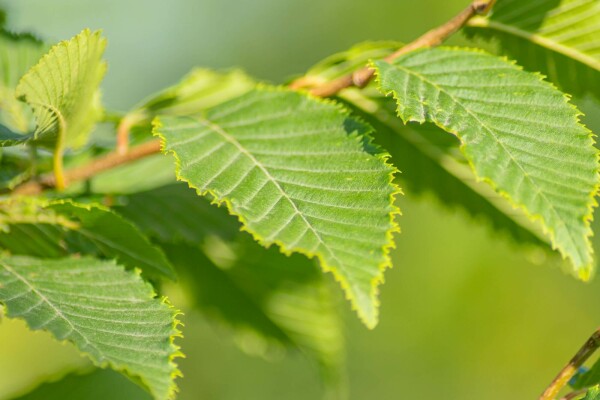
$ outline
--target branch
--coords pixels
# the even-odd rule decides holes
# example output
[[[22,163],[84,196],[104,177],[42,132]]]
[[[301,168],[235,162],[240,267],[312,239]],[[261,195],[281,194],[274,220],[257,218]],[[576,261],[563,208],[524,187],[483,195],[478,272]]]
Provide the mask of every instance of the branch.
[[[88,179],[100,173],[122,165],[160,152],[161,149],[160,140],[156,139],[131,148],[127,153],[122,154],[117,151],[109,153],[92,161],[87,165],[66,170],[64,176],[66,182],[71,183]],[[33,195],[38,194],[45,189],[56,187],[56,177],[52,174],[44,174],[36,181],[31,181],[16,187],[13,193],[17,195]]]
[[[442,43],[459,30],[474,16],[488,13],[497,0],[476,0],[460,13],[449,21],[439,27],[432,30],[383,59],[388,62],[391,62],[403,55],[415,50],[422,48],[434,47]],[[320,97],[329,97],[334,95],[346,88],[353,86],[361,88],[367,85],[374,75],[374,70],[367,66],[352,73],[321,85],[309,89],[310,94]],[[306,80],[301,78],[289,84],[292,89],[299,89],[304,87]]]
[[[586,342],[573,358],[569,362],[559,373],[540,397],[539,400],[554,400],[560,391],[576,373],[580,367],[600,346],[600,328],[598,328]]]
[[[92,161],[88,164],[81,167],[68,170],[64,172],[65,185],[74,182],[88,179],[99,173],[144,157],[160,152],[160,144],[157,139],[132,148],[128,150],[128,139],[130,127],[137,122],[138,114],[123,117],[118,128],[118,142],[117,151],[108,154]],[[436,46],[440,44],[466,24],[473,16],[485,14],[492,8],[497,0],[475,0],[471,5],[451,20],[439,27],[428,32],[413,42],[396,51],[384,60],[390,62],[406,53],[420,48]],[[309,90],[314,96],[325,97],[334,95],[343,89],[351,86],[364,87],[374,75],[374,71],[369,68],[363,68],[351,74]],[[12,193],[20,195],[28,195],[37,194],[46,189],[62,186],[55,176],[47,174],[34,181],[30,181],[16,187]],[[290,85],[293,90],[305,87],[306,80],[301,78]]]

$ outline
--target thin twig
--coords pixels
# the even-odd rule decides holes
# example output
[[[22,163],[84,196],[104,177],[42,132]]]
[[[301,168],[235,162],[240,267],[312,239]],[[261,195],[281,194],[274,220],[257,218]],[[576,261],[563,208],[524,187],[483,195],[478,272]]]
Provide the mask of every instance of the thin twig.
[[[583,364],[600,346],[600,327],[591,336],[577,353],[559,373],[548,387],[542,394],[538,400],[554,400],[560,391],[578,371],[578,370]]]
[[[160,143],[156,140],[128,149],[128,138],[131,127],[138,122],[139,115],[134,114],[123,117],[118,128],[118,145],[116,151],[94,160],[84,166],[65,171],[64,176],[65,184],[88,179],[99,173],[146,156],[160,152]],[[450,21],[431,31],[385,58],[389,62],[415,49],[435,46],[441,43],[465,25],[472,16],[486,14],[492,7],[497,0],[475,0],[471,5]],[[374,73],[370,68],[363,68],[349,75],[313,88],[309,90],[313,95],[324,97],[332,96],[343,89],[351,86],[364,87],[372,77]],[[30,194],[36,194],[46,189],[56,187],[58,182],[54,176],[47,174],[34,181],[29,181],[15,188],[13,193],[21,195]],[[306,80],[301,78],[289,86],[296,89],[304,87]]]
[[[127,153],[121,154],[117,151],[109,153],[101,157],[94,160],[88,164],[81,167],[65,170],[64,177],[67,183],[71,183],[88,179],[102,172],[153,154],[159,153],[161,149],[160,140],[156,139],[131,148]],[[19,195],[32,195],[37,194],[48,188],[52,188],[56,186],[56,181],[53,174],[46,174],[41,176],[39,180],[27,182],[14,189],[13,193]]]
[[[403,55],[415,50],[422,48],[434,47],[442,43],[459,30],[474,16],[488,13],[497,0],[476,0],[460,13],[449,21],[439,27],[432,30],[410,43],[401,48],[384,59],[386,62],[391,62]],[[348,75],[309,89],[310,93],[316,96],[323,97],[329,97],[334,95],[346,88],[353,86],[361,88],[367,85],[374,75],[374,69],[368,67],[364,67]],[[303,88],[307,80],[303,78],[301,78],[291,83],[290,88],[297,89]]]
[[[588,390],[587,388],[585,389],[583,389],[571,392],[560,399],[562,400],[573,400],[582,395],[586,394]]]

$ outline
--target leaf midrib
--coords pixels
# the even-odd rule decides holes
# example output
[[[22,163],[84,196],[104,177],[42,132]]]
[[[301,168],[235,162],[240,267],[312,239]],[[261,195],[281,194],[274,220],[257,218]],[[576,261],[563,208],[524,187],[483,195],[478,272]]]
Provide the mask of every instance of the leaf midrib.
[[[235,146],[238,150],[252,161],[265,175],[269,181],[273,183],[281,194],[292,206],[296,215],[298,215],[304,221],[306,225],[331,256],[338,264],[339,268],[344,268],[344,264],[339,260],[333,251],[329,248],[320,235],[303,214],[302,214],[293,200],[264,166],[236,139],[225,131],[221,126],[203,117],[196,117],[199,123],[219,134],[227,141]],[[340,278],[345,280],[350,286],[355,286],[344,278],[340,276]]]
[[[89,339],[63,314],[61,310],[54,305],[52,301],[51,301],[25,278],[12,268],[5,263],[0,261],[0,265],[10,273],[22,282],[45,303],[52,308],[57,316],[63,320],[69,325],[73,332],[76,332],[85,340],[86,344],[85,346],[81,346],[82,349],[89,347],[88,346],[96,350],[97,354],[102,358],[100,359],[106,359],[106,357],[95,345],[91,343]],[[71,336],[68,333],[66,336],[67,337]]]
[[[566,46],[558,42],[540,34],[533,33],[519,28],[485,18],[481,17],[477,17],[470,20],[468,25],[475,28],[485,28],[492,29],[519,37],[541,46],[547,49],[563,55],[575,60],[595,70],[600,71],[600,61],[572,47]]]
[[[437,90],[446,95],[468,114],[478,122],[496,141],[506,153],[517,167],[522,171],[524,176],[533,186],[536,190],[538,194],[548,206],[552,213],[557,217],[559,222],[563,227],[567,233],[568,238],[573,248],[578,249],[579,248],[573,238],[570,230],[559,214],[540,188],[530,177],[517,160],[513,156],[511,152],[505,147],[503,142],[499,140],[493,130],[489,127],[474,113],[467,107],[460,102],[457,98],[447,91],[441,86],[430,80],[425,76],[417,72],[404,67],[397,63],[391,65],[410,75],[412,75],[424,83],[432,86]],[[546,230],[551,233],[553,242],[555,239],[555,233],[548,227],[544,218],[540,219]],[[584,257],[577,251],[580,257],[580,261],[584,260]],[[580,266],[577,262],[575,264]],[[525,211],[529,214],[528,210]]]

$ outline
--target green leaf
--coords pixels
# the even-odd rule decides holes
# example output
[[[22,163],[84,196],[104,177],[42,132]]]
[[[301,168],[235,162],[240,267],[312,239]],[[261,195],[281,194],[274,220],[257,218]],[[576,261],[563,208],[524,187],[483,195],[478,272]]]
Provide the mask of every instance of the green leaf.
[[[272,89],[259,89],[208,111],[205,116],[190,118],[163,117],[156,121],[155,134],[161,137],[165,153],[171,153],[176,157],[178,178],[187,182],[201,194],[209,194],[219,203],[226,203],[231,213],[238,216],[246,229],[265,247],[275,243],[286,253],[297,252],[319,259],[324,271],[331,271],[342,286],[362,320],[371,328],[377,323],[377,287],[383,278],[383,270],[390,265],[388,251],[393,245],[392,232],[398,230],[393,220],[397,210],[393,204],[394,196],[399,190],[392,182],[394,169],[384,161],[387,156],[369,143],[370,127],[350,118],[340,107],[328,102],[320,101],[295,92]]]
[[[600,384],[600,360],[598,360],[588,371],[583,373],[578,376],[574,384],[570,385],[576,390],[581,389],[595,385]]]
[[[149,394],[121,375],[109,370],[105,370],[95,369],[93,372],[84,374],[73,373],[56,382],[44,383],[29,393],[19,397],[13,400],[108,400],[148,400],[152,398]]]
[[[29,255],[41,257],[62,257],[68,254],[80,252],[86,254],[101,255],[119,260],[122,264],[131,268],[141,268],[148,276],[165,276],[174,279],[176,274],[160,249],[152,245],[139,229],[116,213],[102,206],[80,204],[69,201],[49,201],[30,199],[0,201],[0,240],[0,245],[14,254]]]
[[[98,88],[106,70],[106,63],[101,59],[107,42],[98,31],[93,33],[85,30],[73,38],[55,45],[21,80],[16,90],[17,97],[30,105],[34,112],[37,123],[34,137],[44,143],[57,141],[67,147],[74,148],[82,146],[86,141],[89,133],[101,115]]]
[[[489,223],[496,231],[508,233],[515,243],[549,247],[539,228],[527,219],[524,214],[513,208],[487,185],[481,182],[477,182],[467,162],[458,149],[459,141],[433,125],[403,124],[396,116],[396,105],[393,99],[386,98],[371,84],[366,88],[361,90],[354,88],[345,89],[337,96],[353,111],[375,128],[374,140],[390,152],[392,162],[402,173],[396,177],[410,194],[433,193],[443,206],[462,209],[475,218]],[[403,45],[397,42],[365,42],[350,49],[331,56],[311,68],[303,79],[306,84],[318,84],[338,78],[367,65],[370,60],[384,58]]]
[[[374,127],[376,132],[375,139],[381,146],[389,150],[392,163],[403,172],[398,178],[407,192],[413,195],[434,194],[443,206],[453,209],[461,209],[478,221],[488,223],[496,232],[505,233],[519,245],[525,244],[550,250],[550,246],[542,231],[519,210],[515,209],[488,185],[477,181],[463,155],[459,152],[456,138],[450,136],[434,125],[403,124],[396,116],[396,105],[394,100],[368,94],[364,91],[353,90],[340,95],[355,112]]]
[[[19,133],[29,133],[34,129],[33,116],[27,106],[16,98],[15,89],[20,79],[42,56],[47,51],[47,46],[32,35],[11,33],[1,30],[0,35],[0,141],[0,146],[7,146],[17,144],[30,138],[26,135],[11,138],[10,136]]]
[[[502,51],[531,71],[540,71],[567,92],[578,95],[582,95],[588,92],[600,97],[600,48],[597,44],[600,40],[600,3],[596,0],[498,0],[490,17],[478,17],[471,20],[468,32],[486,38],[497,38]]]
[[[180,373],[172,360],[179,355],[178,347],[173,343],[175,337],[179,336],[177,314],[166,301],[157,299],[150,285],[144,282],[136,273],[128,272],[111,261],[103,261],[85,257],[51,260],[26,257],[7,257],[0,259],[0,300],[6,307],[8,317],[24,319],[32,330],[48,329],[58,340],[68,340],[72,342],[98,365],[111,368],[129,375],[140,382],[157,399],[172,399],[176,391],[174,380]]]
[[[196,114],[244,94],[251,90],[256,85],[253,79],[240,70],[234,70],[226,72],[219,72],[207,69],[196,68],[183,78],[181,82],[164,90],[144,101],[136,108],[142,112],[148,113],[150,118],[158,114],[183,116]]]
[[[589,389],[586,395],[583,399],[584,400],[600,400],[600,385],[599,387],[598,385],[594,387]]]
[[[183,184],[177,183],[138,193],[120,197],[115,210],[129,220],[134,222],[142,231],[153,238],[162,242],[183,243],[199,245],[205,241],[208,236],[215,236],[223,241],[230,241],[239,235],[240,224],[223,210],[216,207],[203,199],[199,199],[195,192]]]
[[[298,254],[288,258],[273,247],[267,251],[240,230],[241,225],[229,216],[224,208],[217,208],[205,199],[199,199],[195,192],[182,184],[175,184],[141,193],[133,194],[120,199],[124,205],[117,207],[117,211],[136,223],[150,236],[159,240],[178,272],[181,284],[193,305],[209,316],[232,327],[241,346],[249,352],[262,354],[283,346],[299,349],[319,364],[327,386],[332,390],[341,390],[342,382],[344,340],[338,315],[337,302],[331,292],[331,287],[315,263]]]
[[[578,111],[570,104],[565,96],[538,76],[523,71],[517,66],[483,52],[459,49],[440,48],[414,52],[398,58],[391,64],[381,60],[375,63],[381,90],[387,94],[391,93],[398,102],[398,115],[406,122],[431,122],[458,137],[462,144],[461,149],[478,177],[487,182],[514,205],[522,208],[532,220],[539,221],[553,244],[565,258],[569,258],[581,278],[588,279],[593,266],[590,223],[598,185],[598,155],[590,132],[578,122]]]

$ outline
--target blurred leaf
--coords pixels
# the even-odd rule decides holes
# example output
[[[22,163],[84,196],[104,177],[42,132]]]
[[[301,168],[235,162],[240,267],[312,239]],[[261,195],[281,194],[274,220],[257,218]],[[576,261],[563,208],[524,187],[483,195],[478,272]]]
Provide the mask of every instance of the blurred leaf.
[[[97,369],[92,372],[87,374],[73,374],[69,375],[57,382],[45,383],[29,393],[13,400],[114,400],[148,400],[152,398],[149,394],[123,376],[110,370],[103,370]]]
[[[41,257],[62,257],[68,254],[77,253],[115,257],[126,266],[141,269],[150,276],[165,276],[175,278],[174,272],[161,250],[152,245],[139,229],[116,213],[102,206],[80,204],[69,201],[51,201],[28,199],[10,199],[0,202],[0,245],[14,254],[29,255]]]
[[[512,58],[531,71],[540,71],[564,90],[572,94],[581,95],[589,92],[600,98],[600,48],[597,44],[600,40],[600,3],[596,0],[498,0],[490,17],[480,17],[472,19],[469,24],[471,28],[467,30],[470,34],[480,36],[487,39],[497,38],[502,52]]]
[[[141,227],[148,235],[158,239],[178,272],[180,282],[192,304],[206,314],[232,327],[239,339],[238,343],[249,352],[260,353],[269,352],[274,343],[299,349],[321,366],[325,381],[332,389],[341,390],[342,381],[344,340],[335,300],[330,286],[313,262],[299,255],[287,257],[274,248],[266,250],[252,240],[249,235],[240,231],[240,223],[231,218],[224,208],[219,208],[198,197],[195,191],[182,184],[178,184],[124,197],[124,205],[115,209]]]
[[[15,144],[30,137],[26,135],[14,137],[17,133],[28,133],[32,131],[34,126],[32,113],[25,104],[16,98],[15,89],[20,79],[42,56],[47,51],[47,46],[32,35],[26,34],[14,34],[0,29],[0,145],[5,146]]]
[[[594,387],[589,389],[586,395],[583,399],[584,400],[600,400],[600,385],[599,387],[598,385]]]
[[[399,189],[392,183],[394,168],[386,163],[386,155],[369,143],[369,127],[349,117],[345,111],[334,104],[282,89],[259,89],[208,111],[206,115],[189,118],[162,117],[156,123],[155,134],[161,137],[165,153],[172,153],[176,159],[178,179],[186,181],[201,194],[208,194],[218,202],[226,204],[231,213],[238,216],[247,230],[265,247],[276,242],[284,253],[298,252],[319,259],[324,271],[333,273],[366,326],[373,327],[377,324],[377,286],[383,279],[383,270],[390,265],[388,253],[393,244],[392,233],[398,229],[393,219],[397,211],[392,201]]]
[[[178,348],[172,341],[180,334],[177,328],[176,312],[163,300],[156,299],[151,286],[143,281],[136,273],[128,272],[111,261],[103,261],[90,258],[70,258],[51,260],[26,257],[6,257],[0,260],[0,300],[6,307],[8,318],[23,318],[32,330],[48,329],[58,340],[70,340],[99,366],[109,366],[113,369],[131,375],[152,393],[155,399],[165,400],[172,398],[176,390],[174,380],[179,373],[173,359],[179,355]]]
[[[223,210],[218,208],[207,200],[199,199],[195,191],[189,188],[184,184],[179,183],[169,185],[151,190],[121,197],[120,204],[114,209],[129,220],[133,221],[141,230],[160,241],[177,243],[181,242],[198,245],[204,242],[207,236],[211,235],[229,241],[238,236],[240,229],[240,224]]]
[[[34,112],[37,123],[35,138],[45,142],[64,141],[64,147],[80,147],[86,142],[88,135],[100,116],[99,95],[98,88],[106,69],[106,63],[101,59],[107,42],[100,35],[99,31],[93,33],[85,30],[73,38],[55,45],[21,80],[16,90],[17,97],[30,105]]]
[[[398,115],[406,122],[431,122],[461,139],[463,152],[478,177],[488,183],[514,205],[522,208],[533,221],[539,221],[552,242],[565,258],[569,258],[576,272],[584,279],[589,279],[594,263],[589,237],[592,233],[590,227],[598,184],[598,156],[591,133],[578,122],[578,112],[561,92],[535,75],[528,73],[501,59],[479,51],[442,48],[412,52],[395,60],[392,64],[382,61],[375,62],[382,92],[393,95],[398,103]]]
[[[600,383],[600,360],[597,360],[595,364],[587,371],[579,375],[575,381],[571,386],[577,390],[589,387],[596,385]]]
[[[255,86],[254,80],[240,70],[234,70],[227,72],[219,72],[207,69],[196,68],[183,78],[181,82],[164,90],[144,101],[137,108],[141,111],[148,113],[151,120],[156,114],[183,116],[198,114],[202,111],[208,109],[245,94]]]

